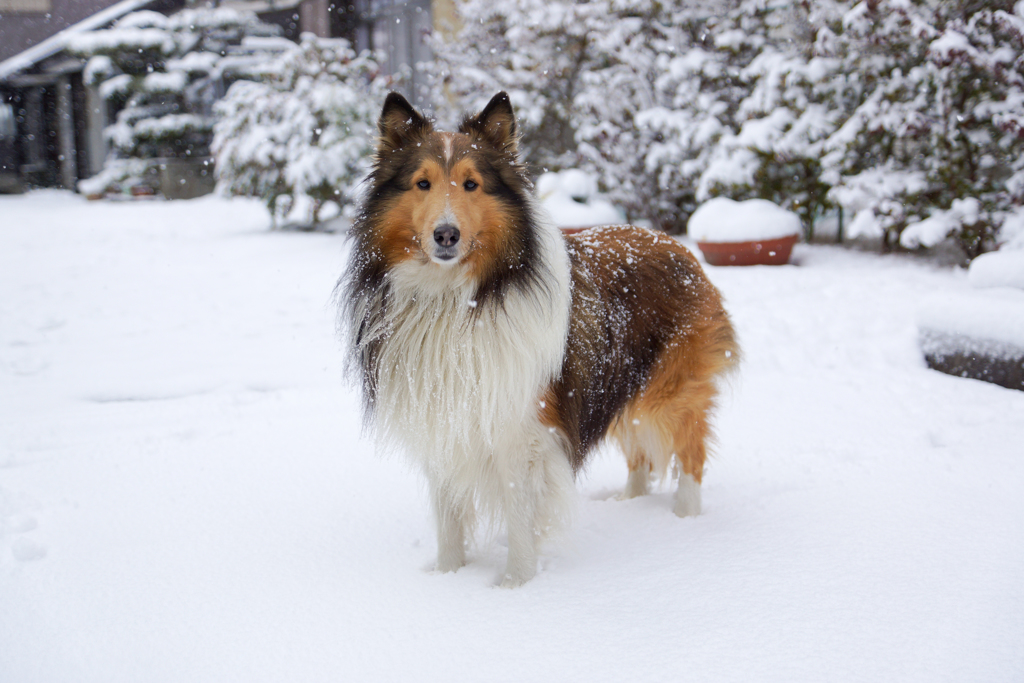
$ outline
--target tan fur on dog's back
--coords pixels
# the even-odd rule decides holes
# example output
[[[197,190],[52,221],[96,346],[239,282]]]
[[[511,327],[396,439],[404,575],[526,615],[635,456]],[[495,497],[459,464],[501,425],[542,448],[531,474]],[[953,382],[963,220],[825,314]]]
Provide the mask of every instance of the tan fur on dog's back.
[[[678,345],[668,349],[659,361],[645,390],[628,404],[621,416],[612,426],[611,435],[619,444],[627,458],[629,469],[633,471],[644,467],[664,479],[673,455],[678,460],[682,471],[701,484],[706,456],[706,444],[713,439],[708,419],[715,406],[717,393],[716,378],[733,367],[738,359],[738,348],[728,322],[718,317],[712,317],[709,325],[702,327],[696,333],[680,337]]]

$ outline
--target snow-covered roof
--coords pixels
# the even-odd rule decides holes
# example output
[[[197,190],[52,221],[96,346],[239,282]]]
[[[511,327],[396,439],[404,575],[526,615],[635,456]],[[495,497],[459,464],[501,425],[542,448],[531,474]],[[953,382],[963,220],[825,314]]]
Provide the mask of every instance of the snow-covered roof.
[[[7,59],[0,63],[0,82],[63,50],[71,36],[102,27],[133,11],[144,8],[155,0],[122,0],[92,15],[81,21],[66,28],[47,39]]]

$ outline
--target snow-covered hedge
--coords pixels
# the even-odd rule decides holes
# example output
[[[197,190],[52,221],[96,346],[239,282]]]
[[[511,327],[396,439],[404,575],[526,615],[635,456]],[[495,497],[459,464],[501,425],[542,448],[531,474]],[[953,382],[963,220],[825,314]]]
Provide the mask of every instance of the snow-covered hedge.
[[[715,196],[768,199],[799,214],[809,235],[821,214],[841,207],[852,232],[883,238],[883,246],[928,247],[952,235],[971,258],[1013,237],[1004,228],[1024,197],[1024,2],[956,0],[938,3],[877,0],[794,3],[736,0],[711,3],[599,0],[579,4],[570,0],[467,0],[459,4],[462,28],[439,40],[436,61],[423,71],[434,79],[431,92],[439,112],[476,109],[499,87],[509,91],[522,119],[527,156],[538,172],[576,166],[597,173],[603,190],[634,219],[645,218],[664,230],[681,231],[698,203]]]
[[[259,197],[266,205],[275,221],[308,201],[310,221],[319,222],[324,205],[332,204],[340,209],[352,203],[361,180],[366,176],[376,134],[376,120],[382,100],[394,81],[378,76],[378,64],[369,53],[357,55],[343,39],[320,39],[306,33],[299,44],[264,65],[261,80],[236,82],[216,107],[218,116],[212,146],[216,159],[220,189],[226,194]]]

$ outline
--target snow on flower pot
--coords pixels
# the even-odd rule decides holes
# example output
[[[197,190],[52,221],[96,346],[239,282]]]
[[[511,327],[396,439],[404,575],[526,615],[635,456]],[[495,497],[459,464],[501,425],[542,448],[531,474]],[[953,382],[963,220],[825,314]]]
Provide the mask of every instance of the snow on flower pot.
[[[708,264],[717,266],[724,265],[783,265],[788,263],[793,246],[799,238],[801,227],[799,216],[766,200],[756,199],[739,202],[722,197],[709,200],[701,205],[689,219],[688,233],[697,243]]]

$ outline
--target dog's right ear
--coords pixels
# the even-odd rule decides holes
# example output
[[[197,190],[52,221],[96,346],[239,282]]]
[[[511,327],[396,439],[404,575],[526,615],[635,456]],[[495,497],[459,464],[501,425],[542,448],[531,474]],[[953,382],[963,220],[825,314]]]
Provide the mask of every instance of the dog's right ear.
[[[402,148],[409,141],[428,132],[431,128],[430,122],[417,112],[407,100],[400,94],[396,92],[390,92],[385,100],[378,124],[380,136],[379,151]]]

